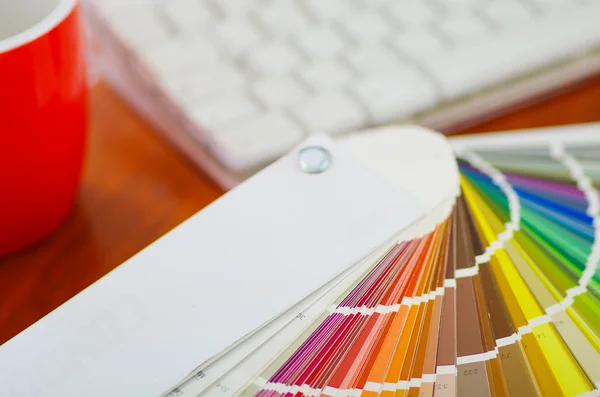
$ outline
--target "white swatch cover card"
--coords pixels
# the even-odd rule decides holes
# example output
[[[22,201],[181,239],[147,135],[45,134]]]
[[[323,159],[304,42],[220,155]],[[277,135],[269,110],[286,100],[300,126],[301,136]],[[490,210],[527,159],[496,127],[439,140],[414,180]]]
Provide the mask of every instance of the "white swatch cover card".
[[[284,331],[294,317],[327,300],[327,294],[350,280],[350,275],[370,265],[369,258],[386,250],[385,244],[444,201],[452,202],[457,184],[456,168],[449,145],[438,135],[416,127],[384,129],[364,135],[354,135],[336,143],[324,135],[314,135],[290,153],[198,213],[16,337],[0,347],[0,396],[157,396],[166,394],[200,368],[213,369],[215,380],[233,369],[264,345],[274,349],[276,337],[284,338]],[[307,146],[317,146],[330,152],[332,162],[326,171],[316,174],[305,173],[299,168],[298,152]]]

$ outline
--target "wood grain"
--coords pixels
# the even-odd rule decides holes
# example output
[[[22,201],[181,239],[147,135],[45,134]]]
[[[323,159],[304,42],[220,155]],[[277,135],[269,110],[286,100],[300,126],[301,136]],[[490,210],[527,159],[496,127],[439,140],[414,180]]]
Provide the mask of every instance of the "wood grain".
[[[28,250],[0,260],[0,344],[4,342],[61,304],[221,195],[221,189],[171,147],[163,142],[157,134],[118,97],[103,84],[92,89],[90,104],[90,126],[87,162],[78,202],[65,223],[44,242]]]
[[[91,118],[87,163],[77,204],[66,221],[42,243],[25,251],[0,259],[0,345],[45,315],[221,195],[222,191],[211,180],[166,143],[116,95],[106,85],[100,84],[91,91]],[[600,120],[600,75],[558,95],[501,117],[461,131],[465,133],[535,127]]]

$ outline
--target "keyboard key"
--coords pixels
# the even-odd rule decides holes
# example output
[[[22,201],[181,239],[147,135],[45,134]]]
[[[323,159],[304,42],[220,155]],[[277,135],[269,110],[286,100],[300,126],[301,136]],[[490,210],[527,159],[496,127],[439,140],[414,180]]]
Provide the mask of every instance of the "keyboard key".
[[[236,0],[197,0],[201,1],[209,7],[213,7],[215,9],[219,11],[222,16],[226,17],[234,15],[243,15],[248,13],[256,9],[261,6],[260,0],[246,0],[242,1]]]
[[[351,91],[367,110],[372,123],[380,124],[403,120],[416,112],[424,110],[434,105],[439,98],[434,85],[421,74],[415,70],[407,68],[403,68],[393,74],[378,74],[366,76],[351,86]]]
[[[194,69],[201,70],[201,68],[218,63],[219,57],[216,47],[213,42],[196,37],[176,37],[149,44],[139,49],[139,56],[146,62],[158,73],[169,73]]]
[[[310,63],[297,71],[297,72],[301,79],[316,92],[332,88],[336,88],[345,86],[350,82],[353,77],[352,71],[346,66],[336,59],[323,59]]]
[[[593,0],[298,0],[96,0],[97,7],[126,44],[139,53],[165,93],[182,107],[189,117],[220,142],[223,152],[216,154],[219,159],[242,169],[264,163],[267,157],[282,154],[297,142],[294,138],[313,131],[343,133],[375,124],[404,120],[425,110],[435,111],[439,102],[452,102],[544,70],[549,66],[571,60],[600,45],[598,33],[599,3]],[[413,60],[420,70],[406,63],[406,58]]]
[[[489,2],[483,9],[484,14],[497,26],[504,28],[509,27],[515,24],[519,24],[526,23],[532,19],[534,15],[517,0],[497,0]]]
[[[269,108],[279,108],[297,103],[308,96],[308,91],[299,83],[288,76],[284,77],[267,78],[261,79],[253,83],[252,87],[252,91],[259,101]]]
[[[220,45],[223,49],[225,53],[234,58],[241,56],[259,45],[263,41],[263,37],[259,30],[244,16],[237,16],[228,18],[216,26],[216,37]]]
[[[526,0],[528,4],[532,4],[534,6],[543,13],[548,12],[554,11],[555,9],[559,9],[568,8],[576,5],[578,0]]]
[[[355,130],[364,125],[366,118],[364,111],[356,101],[340,92],[329,92],[321,94],[291,108],[292,113],[310,133],[319,132],[334,134]]]
[[[342,25],[344,29],[352,39],[359,43],[379,42],[393,31],[386,20],[379,15],[380,14],[360,12],[351,17],[342,21]]]
[[[160,3],[160,7],[169,19],[178,30],[183,31],[191,29],[200,29],[209,25],[215,17],[213,13],[206,7],[196,0],[171,0]]]
[[[574,11],[586,2],[596,2],[596,0],[526,0],[528,6],[532,8],[537,17],[548,18],[548,17],[552,18],[556,16],[562,17],[563,19],[567,18],[571,19],[570,13]]]
[[[342,51],[348,44],[342,36],[331,27],[321,25],[305,30],[295,37],[295,42],[299,49],[305,53],[309,58],[321,58],[327,56],[334,56]]]
[[[305,29],[310,22],[308,17],[300,7],[294,2],[288,0],[283,2],[275,2],[264,5],[258,10],[256,14],[258,20],[267,32],[268,31],[274,38],[281,38],[285,36]]]
[[[174,99],[178,99],[182,102],[190,102],[216,95],[228,91],[242,87],[246,81],[245,77],[241,72],[229,65],[223,64],[217,64],[207,68],[203,68],[196,70],[190,70],[184,73],[171,73],[160,76],[161,80],[164,85],[166,90]]]
[[[132,4],[126,3],[122,0],[106,0],[99,2],[94,2],[94,6],[97,7],[100,12],[104,15],[111,16],[109,15],[118,14],[123,7],[132,6]],[[141,5],[146,7],[146,4]],[[136,6],[135,3],[133,6]]]
[[[362,46],[350,51],[346,55],[349,65],[362,74],[367,74],[376,71],[380,72],[398,69],[400,62],[393,50],[377,45],[371,45],[369,46]]]
[[[132,4],[124,4],[117,9],[115,8],[108,17],[114,30],[126,43],[135,47],[140,44],[147,43],[152,43],[156,40],[160,40],[166,38],[169,34],[167,27],[159,17],[153,7],[147,5],[134,3]]]
[[[400,1],[395,1],[391,3],[386,7],[384,12],[389,15],[402,26],[412,26],[428,24],[436,19],[437,10],[430,3],[423,0],[402,0]]]
[[[305,135],[301,128],[287,117],[277,112],[270,113],[250,118],[228,126],[215,135],[215,139],[229,152],[225,159],[231,159],[229,166],[235,170],[243,170],[260,165],[283,154],[303,139]]]
[[[396,38],[391,41],[392,45],[402,54],[410,57],[416,59],[427,57],[446,47],[446,44],[440,36],[434,32],[424,29],[414,29],[405,33],[401,33]]]
[[[444,9],[444,10],[452,12],[457,11],[463,11],[466,9],[476,7],[486,3],[489,0],[483,0],[485,1],[479,0],[436,0]]]
[[[288,73],[298,66],[301,62],[299,54],[293,49],[281,42],[272,42],[256,49],[249,53],[246,59],[246,63],[250,69],[259,75],[280,75]]]
[[[484,22],[475,15],[471,13],[457,13],[446,18],[439,26],[439,27],[455,44],[461,42],[473,41],[483,38],[481,37],[489,32],[489,28],[484,23]]]
[[[217,130],[226,124],[258,114],[260,110],[259,106],[246,95],[242,92],[237,92],[233,92],[219,95],[203,101],[184,104],[184,107],[195,122],[202,127],[212,130]]]
[[[438,53],[425,62],[419,64],[427,70],[428,74],[436,79],[446,99],[453,99],[482,90],[539,70],[549,65],[579,56],[582,51],[600,45],[600,37],[598,33],[598,19],[600,15],[600,2],[593,2],[584,8],[572,10],[569,20],[558,14],[538,21],[535,30],[528,26],[503,35],[492,35],[485,41],[471,46]],[[573,29],[572,21],[577,21],[577,29]]]
[[[317,20],[322,21],[342,20],[354,11],[353,2],[348,0],[304,0],[304,5],[310,14]]]

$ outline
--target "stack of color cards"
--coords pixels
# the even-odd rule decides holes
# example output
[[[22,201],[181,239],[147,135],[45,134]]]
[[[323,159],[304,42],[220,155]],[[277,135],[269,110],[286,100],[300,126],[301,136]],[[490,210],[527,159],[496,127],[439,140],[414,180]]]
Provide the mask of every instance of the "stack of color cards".
[[[263,397],[296,396],[425,397],[474,396],[599,396],[600,382],[600,244],[599,240],[600,130],[596,125],[596,137],[582,126],[580,132],[556,131],[460,138],[452,141],[460,171],[460,191],[444,217],[425,232],[412,230],[412,236],[361,261],[303,301],[304,309],[293,319],[273,319],[270,325],[281,329],[259,346],[240,344],[231,348],[221,359],[207,363],[168,396],[258,396]],[[235,364],[228,365],[226,361],[237,354]]]

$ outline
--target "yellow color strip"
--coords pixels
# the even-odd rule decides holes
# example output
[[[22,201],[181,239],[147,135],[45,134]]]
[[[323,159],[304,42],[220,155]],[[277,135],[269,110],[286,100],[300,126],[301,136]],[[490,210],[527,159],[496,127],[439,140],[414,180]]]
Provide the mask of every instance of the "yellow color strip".
[[[562,341],[552,324],[548,323],[533,327],[535,338],[531,339],[530,334],[524,335],[522,340],[529,339],[529,348],[528,357],[534,358],[536,363],[532,362],[536,376],[543,373],[539,363],[539,357],[532,348],[534,342],[544,360],[545,360],[562,392],[566,396],[574,396],[592,390],[593,386],[588,380],[585,374]],[[504,249],[497,249],[492,258],[492,269],[497,280],[500,291],[505,301],[508,311],[517,327],[520,322],[519,310],[528,321],[545,314],[508,255]],[[495,236],[492,224],[497,224],[499,219],[478,193],[466,180],[462,180],[463,190],[477,223],[481,224],[481,230],[487,234],[486,239],[494,240]],[[543,388],[541,384],[548,380],[538,379],[541,388]],[[538,367],[537,372],[534,367]]]
[[[521,341],[527,360],[534,375],[537,385],[543,396],[563,396],[565,395],[559,386],[548,365],[538,344],[534,335],[529,333],[522,336],[522,341]]]
[[[587,339],[581,331],[575,324],[566,312],[557,312],[552,317],[553,323],[555,328],[558,332],[571,352],[585,372],[592,383],[600,382],[600,357],[595,348]]]
[[[490,259],[490,265],[506,308],[514,327],[517,328],[527,325],[528,321],[520,307],[518,298],[515,295],[510,286],[509,281],[505,276],[499,263],[496,257],[492,256]]]
[[[494,255],[508,284],[514,295],[518,297],[518,304],[524,316],[528,321],[545,314],[508,255],[505,250],[502,248],[496,250]],[[477,222],[482,224],[482,230],[489,230],[489,233],[494,233],[492,224],[501,224],[501,222],[492,210],[466,180],[464,181],[465,195],[469,203],[473,203],[476,207],[471,209],[474,216]],[[487,223],[488,227],[483,226]]]
[[[516,239],[512,239],[511,243],[516,249],[521,257],[523,258],[530,268],[534,271],[536,275],[541,281],[550,293],[554,298],[554,299],[559,301],[563,298],[560,293],[536,264],[530,256],[522,247]],[[523,232],[517,231],[515,235]]]
[[[596,351],[600,354],[600,341],[596,335],[589,327],[586,322],[582,319],[576,311],[571,308],[567,308],[566,311],[568,315],[577,326],[578,328],[592,345]]]
[[[518,297],[518,301],[524,316],[529,321],[545,314],[523,279],[512,262],[504,249],[498,249],[494,254],[497,259],[514,295]]]
[[[560,388],[566,396],[575,396],[592,390],[595,388],[589,381],[587,377],[571,354],[569,350],[565,345],[554,327],[551,323],[546,323],[532,328],[532,331],[548,365],[555,377]]]
[[[483,214],[482,207],[486,206],[481,198],[477,193],[470,182],[461,176],[461,187],[469,208],[469,209],[475,220],[482,238],[488,245],[497,239],[497,235],[504,230],[503,223],[494,216],[494,219],[490,221],[486,220],[486,216]]]

